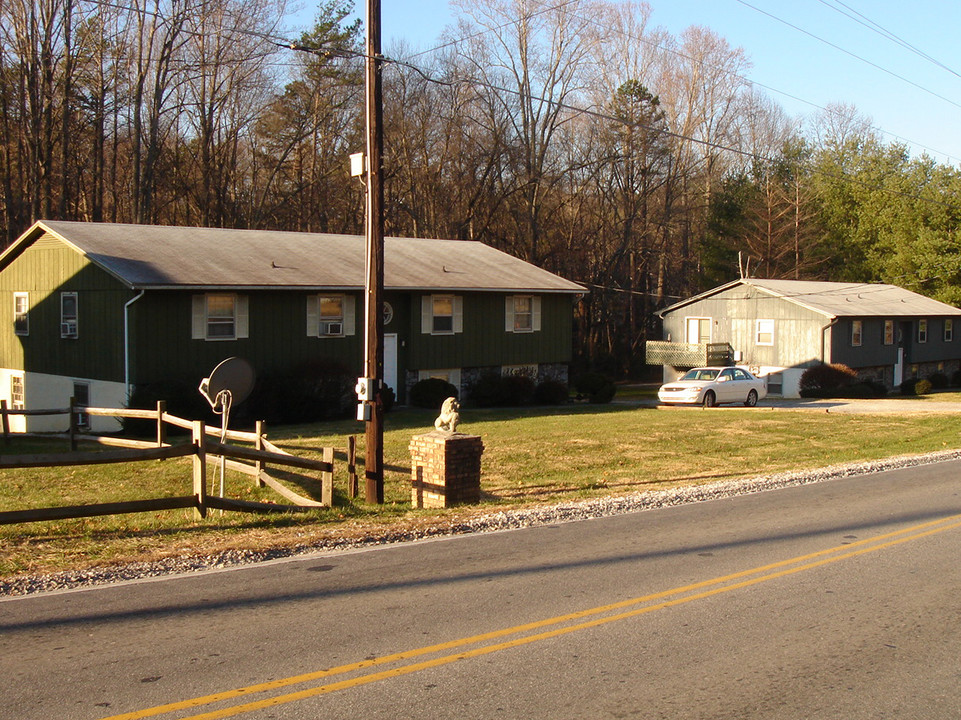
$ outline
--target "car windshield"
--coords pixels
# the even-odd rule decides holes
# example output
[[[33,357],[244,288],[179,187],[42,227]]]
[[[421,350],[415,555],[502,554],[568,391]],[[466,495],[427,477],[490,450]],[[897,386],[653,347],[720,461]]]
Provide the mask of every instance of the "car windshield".
[[[679,379],[682,381],[707,381],[714,380],[717,376],[719,370],[713,369],[705,369],[701,368],[688,371],[684,376]]]

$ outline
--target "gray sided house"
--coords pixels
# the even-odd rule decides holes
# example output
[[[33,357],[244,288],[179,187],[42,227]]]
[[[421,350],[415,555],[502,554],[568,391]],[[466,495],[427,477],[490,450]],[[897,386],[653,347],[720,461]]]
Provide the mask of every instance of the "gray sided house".
[[[890,388],[900,385],[902,380],[942,372],[949,376],[961,366],[961,310],[894,285],[752,279],[740,279],[672,305],[658,313],[663,320],[664,342],[648,344],[648,363],[663,364],[665,379],[674,380],[681,369],[707,363],[709,351],[715,356],[711,360],[747,366],[768,378],[770,393],[797,398],[800,377],[805,368],[821,363],[842,363],[857,371],[861,377],[879,380]]]
[[[0,336],[0,395],[12,408],[65,408],[71,396],[92,407],[122,407],[135,387],[174,380],[198,384],[220,361],[232,356],[248,359],[258,374],[283,372],[314,361],[339,362],[363,374],[365,243],[364,237],[325,234],[50,221],[38,221],[0,256],[0,285],[5,321]],[[389,238],[385,239],[384,377],[403,403],[411,385],[426,377],[443,377],[463,390],[482,372],[526,373],[536,380],[554,378],[566,381],[572,350],[573,303],[585,288],[479,242]],[[14,431],[65,430],[63,416],[15,418]],[[90,417],[92,431],[116,430],[113,418]]]

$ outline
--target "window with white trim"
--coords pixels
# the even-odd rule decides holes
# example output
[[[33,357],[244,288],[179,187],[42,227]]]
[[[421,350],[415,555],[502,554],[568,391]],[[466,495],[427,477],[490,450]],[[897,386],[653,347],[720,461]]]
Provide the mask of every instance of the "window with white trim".
[[[862,345],[863,335],[863,322],[860,320],[853,320],[851,324],[851,346],[858,347]]]
[[[439,294],[422,296],[422,333],[436,335],[451,335],[463,332],[463,298],[456,295]]]
[[[461,371],[458,367],[453,369],[440,369],[418,370],[418,380],[435,379],[440,379],[451,384],[460,392],[461,388]]]
[[[540,331],[541,327],[541,297],[532,295],[507,296],[505,307],[505,332],[528,333]]]
[[[775,323],[773,319],[756,319],[756,345],[765,346],[774,346],[774,341]]]
[[[944,319],[944,332],[943,336],[944,342],[953,342],[953,319]]]
[[[918,337],[917,339],[919,344],[927,343],[928,333],[928,321],[925,319],[920,319],[918,322]]]
[[[61,338],[69,338],[74,339],[78,337],[78,292],[63,292],[60,294],[61,310],[61,330],[60,334]]]
[[[89,415],[84,410],[90,406],[90,387],[89,383],[73,381],[73,396],[77,422],[77,428],[84,430],[89,429]]]
[[[25,292],[15,292],[13,295],[14,307],[13,311],[14,317],[14,331],[16,335],[23,336],[29,335],[29,294]]]
[[[209,293],[202,295],[194,295],[192,302],[192,338],[213,341],[243,339],[248,337],[248,296],[231,293]]]
[[[24,375],[14,374],[10,378],[11,386],[10,384],[11,410],[21,410],[25,408]]]
[[[884,345],[893,345],[895,338],[895,325],[893,320],[884,320],[884,332],[883,341]]]
[[[355,298],[349,295],[331,294],[329,295],[311,295],[307,297],[307,336],[312,337],[342,337],[355,335],[356,331],[355,306]]]

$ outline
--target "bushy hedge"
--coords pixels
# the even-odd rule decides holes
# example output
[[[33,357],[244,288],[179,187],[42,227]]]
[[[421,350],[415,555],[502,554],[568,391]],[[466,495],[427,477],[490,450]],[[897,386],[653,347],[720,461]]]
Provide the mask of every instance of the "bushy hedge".
[[[540,405],[559,405],[566,404],[569,400],[569,388],[565,383],[555,380],[546,380],[537,385],[534,394],[534,403]]]
[[[262,419],[271,424],[301,423],[349,417],[353,414],[356,404],[355,385],[357,376],[346,365],[338,361],[321,358],[298,366],[287,372],[266,374],[258,380],[246,409],[256,419]]]
[[[903,381],[900,386],[901,395],[908,396],[924,395],[930,393],[933,387],[931,381],[927,379],[910,378]]]
[[[933,389],[942,390],[949,387],[949,380],[946,374],[942,372],[936,372],[929,375],[927,379]]]
[[[414,406],[439,411],[444,401],[449,397],[459,398],[457,389],[454,385],[440,378],[427,378],[416,383],[410,390],[409,399],[410,404]]]
[[[528,405],[532,402],[535,391],[535,384],[533,380],[525,375],[502,375],[496,372],[489,372],[479,377],[470,387],[468,393],[470,404],[477,407],[507,407]]]
[[[821,364],[807,368],[802,374],[799,385],[801,397],[826,397],[825,393],[831,392],[846,387],[854,385],[857,381],[857,373],[847,366],[839,363],[827,364]]]
[[[272,425],[311,422],[352,416],[356,402],[354,387],[356,378],[347,366],[337,361],[320,359],[298,366],[287,372],[266,373],[258,377],[249,398],[231,408],[230,427],[250,426],[257,420],[263,420]],[[219,425],[221,420],[198,390],[199,380],[170,379],[166,381],[136,386],[128,404],[130,408],[154,409],[158,400],[165,401],[169,413],[185,418]],[[125,422],[125,430],[133,434],[152,433],[152,423],[132,420]]]
[[[573,386],[579,398],[586,399],[593,403],[609,403],[613,398],[616,392],[616,386],[611,378],[596,372],[589,371],[581,374],[574,379]]]
[[[195,381],[179,378],[161,382],[135,385],[127,404],[130,409],[156,409],[158,401],[166,402],[166,411],[171,414],[189,420],[202,420],[209,424],[220,425],[220,417],[213,412],[208,402],[199,391],[200,378]],[[139,436],[153,435],[156,430],[156,422],[149,420],[128,419],[123,420],[124,433]],[[231,427],[237,419],[237,413],[232,413]],[[180,432],[173,428],[169,428],[169,432]]]

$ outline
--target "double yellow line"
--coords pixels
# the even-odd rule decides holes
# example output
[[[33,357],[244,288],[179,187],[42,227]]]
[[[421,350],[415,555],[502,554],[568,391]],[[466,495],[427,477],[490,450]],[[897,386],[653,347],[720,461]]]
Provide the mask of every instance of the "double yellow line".
[[[132,720],[188,710],[257,694],[265,695],[284,688],[343,675],[351,677],[283,694],[279,694],[186,717],[180,720],[210,720],[234,716],[418,672],[607,624],[766,582],[961,527],[960,514],[886,534],[693,584],[503,629],[349,664],[109,717],[103,720]],[[380,670],[365,672],[386,665],[395,666]]]

